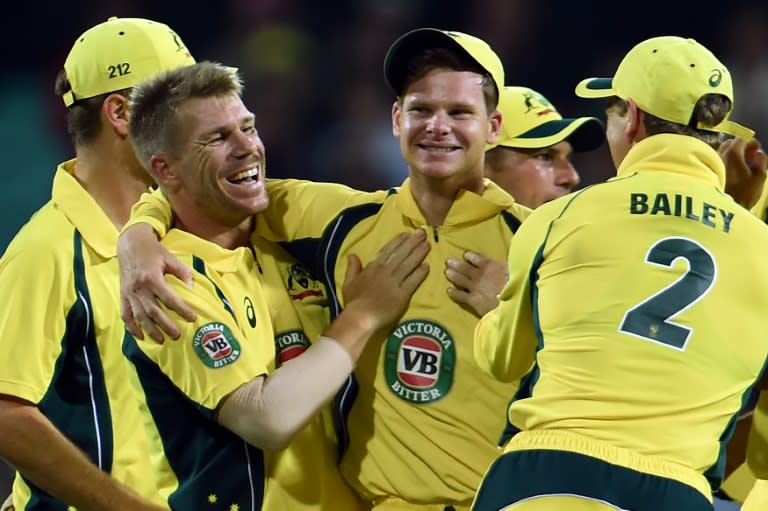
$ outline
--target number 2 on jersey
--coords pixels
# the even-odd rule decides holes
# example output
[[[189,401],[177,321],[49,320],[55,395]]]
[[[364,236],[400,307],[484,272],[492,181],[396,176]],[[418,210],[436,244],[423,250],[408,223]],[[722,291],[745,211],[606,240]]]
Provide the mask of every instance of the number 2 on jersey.
[[[627,311],[619,328],[622,332],[683,351],[693,331],[690,327],[670,321],[675,317],[701,299],[711,288],[717,276],[716,262],[710,252],[697,242],[687,238],[669,237],[656,242],[648,251],[645,261],[649,264],[670,268],[679,257],[687,260],[688,268],[679,279]]]

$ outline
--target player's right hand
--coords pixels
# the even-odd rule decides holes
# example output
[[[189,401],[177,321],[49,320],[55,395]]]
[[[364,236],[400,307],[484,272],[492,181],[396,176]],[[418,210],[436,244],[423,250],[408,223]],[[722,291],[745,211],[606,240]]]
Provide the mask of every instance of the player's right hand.
[[[170,288],[164,279],[164,274],[171,274],[191,285],[192,271],[184,265],[158,241],[152,228],[147,224],[137,224],[125,230],[118,239],[117,252],[120,270],[121,316],[129,332],[138,339],[144,339],[144,332],[158,342],[163,342],[164,338],[163,332],[174,339],[178,339],[180,332],[177,326],[168,316],[159,302],[175,312],[188,321],[193,321],[196,315],[189,305],[178,297]]]
[[[750,209],[760,198],[766,179],[766,170],[768,166],[768,158],[762,149],[759,140],[753,139],[748,142],[739,138],[734,138],[723,142],[720,146],[718,151],[725,164],[726,170],[726,177],[725,190],[733,199],[744,207]]]

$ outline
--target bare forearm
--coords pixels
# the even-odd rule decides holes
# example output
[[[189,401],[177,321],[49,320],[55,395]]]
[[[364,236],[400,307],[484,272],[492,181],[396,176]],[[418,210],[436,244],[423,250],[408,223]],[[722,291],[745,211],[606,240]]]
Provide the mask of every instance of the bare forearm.
[[[115,480],[90,462],[86,456],[51,424],[34,405],[0,398],[0,455],[6,459],[29,480],[58,499],[83,511],[101,511],[125,509],[144,511],[158,511],[166,509],[152,504]]]
[[[302,355],[284,365],[267,377],[262,376],[237,389],[221,406],[218,416],[219,423],[253,445],[261,448],[280,449],[286,447],[292,438],[321,408],[327,404],[351,372],[354,364],[345,349],[332,339],[322,337]]]

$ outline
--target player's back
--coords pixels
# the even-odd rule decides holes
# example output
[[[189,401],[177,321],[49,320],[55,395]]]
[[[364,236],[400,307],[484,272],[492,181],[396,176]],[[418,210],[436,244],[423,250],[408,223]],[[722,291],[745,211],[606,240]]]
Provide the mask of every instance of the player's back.
[[[538,376],[530,398],[513,403],[509,419],[523,429],[565,429],[648,455],[658,456],[703,472],[714,465],[720,453],[722,437],[765,364],[768,341],[761,323],[768,305],[768,267],[760,261],[768,245],[768,228],[715,187],[714,179],[691,177],[683,172],[654,171],[631,174],[589,188],[539,208],[554,219],[535,267],[534,302],[539,327]]]

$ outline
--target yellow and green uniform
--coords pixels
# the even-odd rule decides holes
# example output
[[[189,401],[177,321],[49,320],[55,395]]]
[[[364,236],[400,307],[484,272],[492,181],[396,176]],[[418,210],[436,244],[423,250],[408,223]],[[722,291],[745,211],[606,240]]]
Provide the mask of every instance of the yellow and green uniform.
[[[432,247],[426,261],[432,269],[411,300],[409,309],[386,339],[374,339],[357,363],[355,380],[340,396],[339,409],[343,414],[350,405],[344,400],[356,392],[339,437],[348,441],[341,465],[342,474],[364,498],[383,508],[399,504],[418,505],[469,505],[486,467],[496,455],[498,438],[503,428],[502,408],[518,385],[495,382],[481,371],[472,357],[472,334],[477,318],[471,311],[451,301],[446,292],[451,285],[441,271],[448,257],[461,259],[466,250],[474,250],[496,259],[504,259],[511,237],[528,212],[488,179],[483,195],[461,190],[441,227],[429,227],[412,196],[409,179],[400,188],[365,195],[342,186],[293,181],[279,181],[269,189],[274,206],[266,213],[274,237],[296,241],[288,246],[299,258],[320,263],[313,270],[323,275],[333,291],[334,306],[340,307],[340,290],[346,270],[346,254],[357,254],[365,265],[397,233],[426,229]]]
[[[761,262],[762,247],[768,247],[768,228],[723,192],[725,170],[719,155],[704,143],[685,136],[667,134],[648,137],[631,149],[620,166],[617,177],[540,207],[530,216],[511,243],[509,257],[510,280],[500,296],[501,304],[477,324],[474,352],[481,367],[502,381],[518,378],[534,365],[508,409],[509,420],[516,433],[484,480],[475,509],[494,509],[541,493],[568,493],[599,498],[626,509],[661,509],[686,507],[671,495],[686,495],[691,510],[707,504],[722,475],[724,448],[739,412],[765,368],[768,340],[763,333],[764,311],[768,309],[768,269]],[[592,476],[579,478],[580,486],[563,481],[553,485],[552,478],[570,468],[584,475],[607,463],[621,473],[612,484]],[[537,460],[553,476],[537,484],[517,463],[524,455]],[[645,478],[666,486],[670,494],[640,494],[632,481]],[[506,470],[504,481],[497,477]]]
[[[165,455],[155,457],[154,474],[162,495],[173,510],[205,509],[226,511],[272,509],[265,501],[266,470],[263,451],[249,444],[216,422],[215,413],[222,400],[242,385],[261,375],[266,375],[274,369],[274,336],[256,259],[250,246],[229,250],[174,228],[163,240],[164,245],[184,263],[193,269],[193,284],[191,288],[174,278],[169,278],[170,287],[197,312],[196,320],[189,323],[170,313],[181,329],[180,339],[159,344],[152,341],[136,341],[130,334],[125,337],[123,350],[134,366],[134,387],[142,400],[147,436],[154,451]]]
[[[360,511],[365,509],[350,487],[346,484],[337,468],[338,457],[330,410],[326,409],[307,424],[291,441],[288,447],[280,451],[265,452],[268,476],[267,500],[282,505],[264,509],[284,509],[294,511]],[[322,333],[330,322],[327,296],[323,285],[309,274],[308,270],[275,243],[254,235],[252,242],[260,261],[263,287],[270,311],[275,336],[276,366],[280,365],[302,354]]]
[[[412,196],[408,179],[400,188],[370,193],[356,191],[341,185],[289,180],[270,181],[271,206],[257,225],[257,230],[271,239],[290,241],[287,248],[327,282],[334,314],[341,309],[340,289],[346,269],[346,254],[357,254],[365,265],[396,234],[426,228],[432,247],[427,259],[432,271],[411,299],[410,308],[386,339],[374,339],[358,362],[353,381],[338,394],[339,437],[344,453],[341,468],[344,477],[362,497],[380,507],[422,505],[468,507],[486,468],[497,454],[497,442],[505,424],[503,410],[518,384],[497,382],[481,371],[472,357],[472,334],[477,318],[471,311],[451,301],[446,291],[451,285],[441,271],[448,257],[461,259],[465,251],[472,250],[498,260],[506,258],[508,244],[518,226],[529,212],[488,179],[482,196],[465,190],[459,193],[442,226],[429,227]],[[141,203],[134,220],[149,221],[161,235],[170,216],[158,195]]]
[[[4,355],[0,370],[0,393],[34,403],[45,416],[97,466],[145,497],[157,500],[155,485],[149,471],[149,451],[142,432],[140,415],[124,382],[130,368],[120,349],[124,333],[124,324],[120,317],[118,270],[116,256],[117,229],[96,202],[72,175],[76,162],[72,160],[59,165],[54,178],[51,200],[36,213],[14,238],[0,262],[0,295],[4,304],[0,313],[0,325]],[[22,510],[65,510],[67,506],[17,474],[13,487],[15,509]]]

